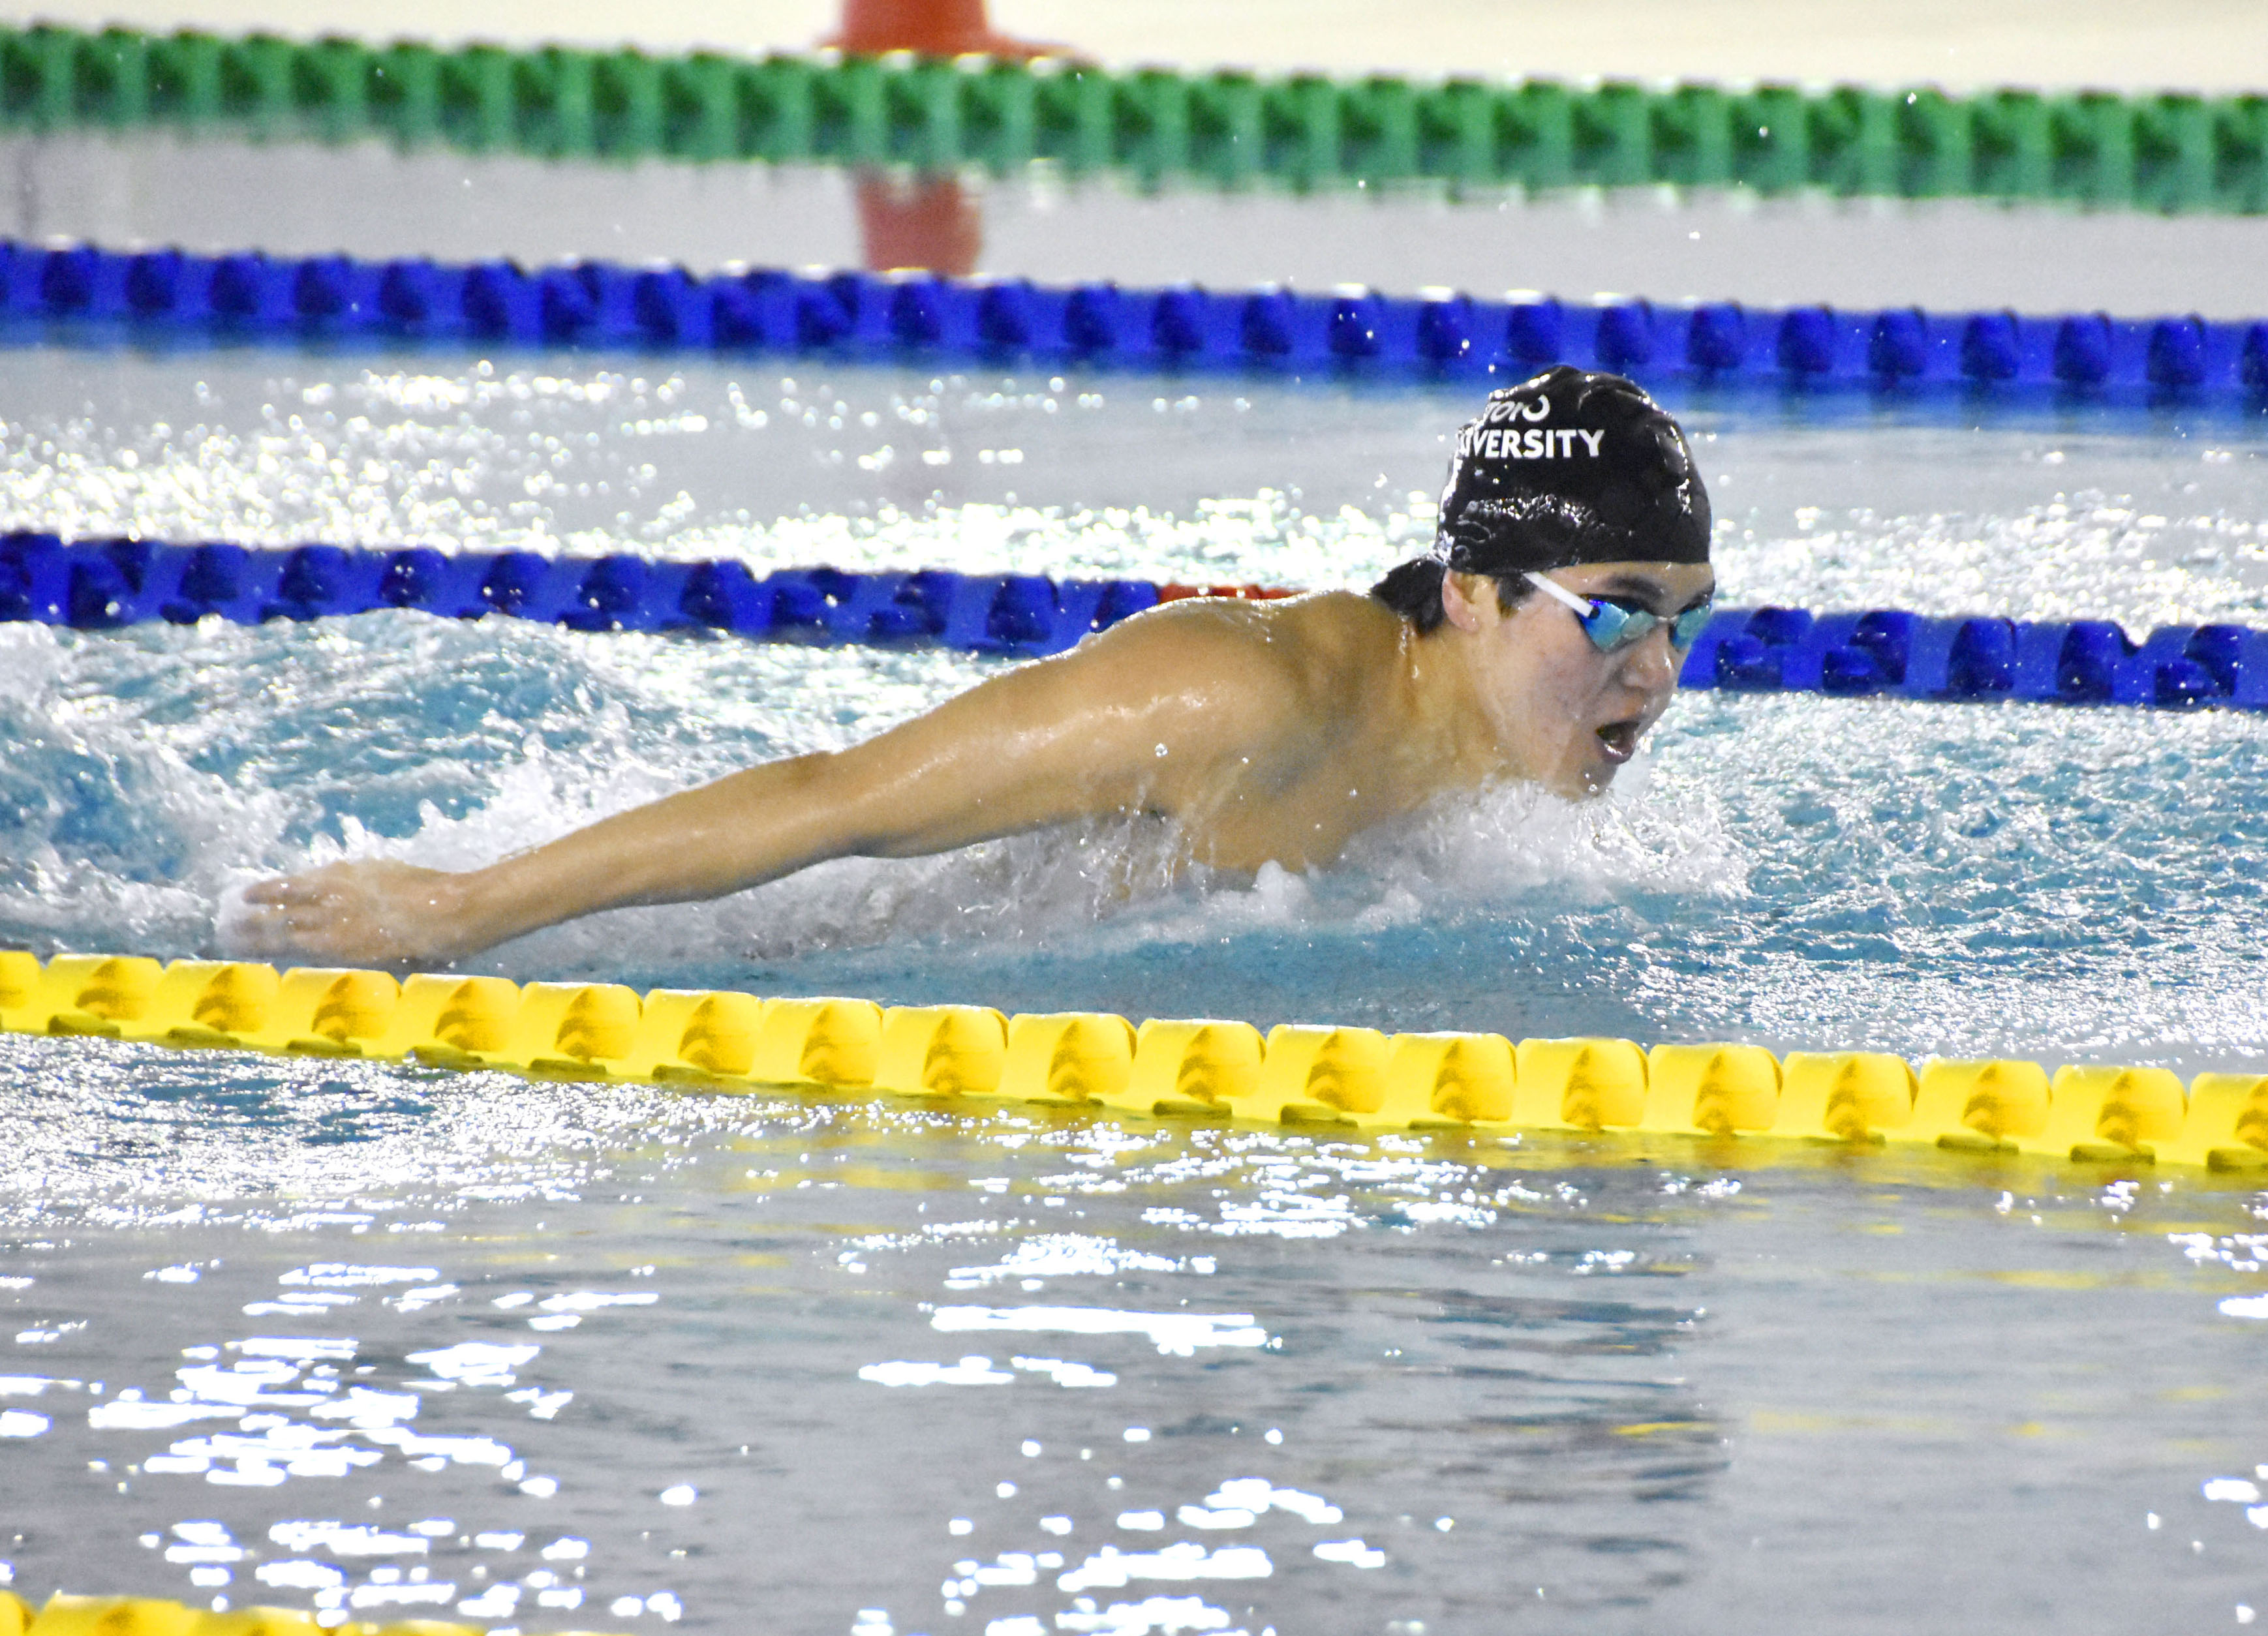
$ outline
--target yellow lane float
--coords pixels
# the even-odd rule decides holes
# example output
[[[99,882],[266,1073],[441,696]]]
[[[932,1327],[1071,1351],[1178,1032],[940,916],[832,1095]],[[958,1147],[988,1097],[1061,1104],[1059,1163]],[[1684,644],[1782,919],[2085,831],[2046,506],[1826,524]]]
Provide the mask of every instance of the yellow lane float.
[[[1114,1115],[1353,1131],[1525,1130],[1902,1145],[2110,1164],[2188,1164],[2220,1171],[2268,1170],[2268,1075],[2208,1072],[2188,1083],[2162,1067],[1934,1059],[1919,1068],[1885,1053],[1772,1053],[1734,1041],[1643,1046],[1615,1038],[1509,1040],[1499,1035],[1286,1024],[1263,1032],[1240,1020],[1126,1018],[1096,1012],[1015,1015],[965,1004],[886,1008],[863,999],[659,989],[428,974],[397,979],[384,972],[131,957],[0,951],[0,1031],[324,1058],[365,1058],[538,1078],[653,1083],[723,1093],[888,1094],[943,1107],[1000,1103]]]
[[[426,1619],[374,1624],[353,1622],[327,1626],[304,1610],[256,1607],[211,1612],[164,1599],[56,1595],[35,1610],[11,1593],[0,1590],[0,1636],[483,1636],[480,1627]]]

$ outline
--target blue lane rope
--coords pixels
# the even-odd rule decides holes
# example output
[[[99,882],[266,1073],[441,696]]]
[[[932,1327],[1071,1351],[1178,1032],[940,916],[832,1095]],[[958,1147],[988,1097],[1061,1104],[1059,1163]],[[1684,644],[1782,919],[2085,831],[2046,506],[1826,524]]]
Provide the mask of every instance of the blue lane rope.
[[[0,534],[0,620],[98,631],[150,622],[304,620],[395,607],[468,620],[499,613],[587,631],[710,630],[752,638],[829,644],[924,645],[1029,657],[1057,652],[1144,609],[1190,595],[1285,596],[1285,590],[930,571],[855,573],[822,566],[756,574],[737,561],[657,562],[630,554],[559,559],[524,551],[442,553],[429,547],[359,549],[315,544],[275,548],[118,539],[67,542],[52,534]],[[1992,617],[1940,618],[1894,610],[1832,613],[1767,607],[1719,611],[1688,654],[1680,679],[1686,688],[1962,701],[2011,700],[2178,709],[2216,707],[2268,712],[2268,633],[2229,623],[2161,627],[2139,643],[2112,620],[2021,621]]]
[[[2169,710],[2215,707],[2268,712],[2268,633],[2231,624],[2160,627],[2139,644],[2112,620],[2023,621],[1986,617],[1940,618],[1894,610],[1818,613],[1792,607],[1720,612],[1694,645],[1681,672],[1682,686],[1747,692],[1815,692],[1847,697],[1882,693],[1926,700],[1981,701],[2008,700],[2079,705],[2124,705]]]
[[[2210,322],[2191,315],[2130,320],[2102,314],[1751,309],[1725,301],[1680,306],[1626,298],[1578,304],[1539,297],[1487,300],[1442,291],[1404,299],[1352,286],[1320,297],[1274,287],[1239,292],[951,280],[926,274],[799,275],[770,269],[699,276],[679,268],[577,263],[530,269],[501,259],[463,267],[420,258],[374,263],[338,256],[272,258],[254,251],[210,258],[167,249],[128,253],[0,241],[0,327],[77,335],[303,343],[342,338],[661,349],[818,351],[855,357],[1086,363],[1133,370],[1327,370],[1426,378],[1525,374],[1553,362],[1587,363],[1639,378],[1790,389],[2031,389],[2097,400],[2268,400],[2268,319]]]
[[[1034,656],[1054,653],[1160,600],[1160,586],[1137,580],[1057,581],[1034,575],[974,576],[945,571],[858,574],[825,567],[780,570],[760,577],[740,561],[657,562],[630,554],[557,559],[526,551],[444,553],[427,547],[365,550],[317,544],[270,549],[222,543],[174,546],[130,539],[71,542],[40,533],[0,534],[0,620],[100,630],[160,620],[187,625],[211,616],[241,625],[405,608],[462,620],[497,613],[587,631],[711,630],[755,638],[823,643],[932,643],[970,651]]]

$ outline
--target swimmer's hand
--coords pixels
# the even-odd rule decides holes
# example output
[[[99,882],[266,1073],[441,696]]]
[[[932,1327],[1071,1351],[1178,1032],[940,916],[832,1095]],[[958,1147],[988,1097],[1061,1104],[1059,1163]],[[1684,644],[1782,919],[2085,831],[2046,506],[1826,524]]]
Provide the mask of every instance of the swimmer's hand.
[[[389,860],[366,860],[331,864],[303,874],[259,882],[243,892],[239,908],[225,928],[227,941],[247,957],[296,958],[312,963],[409,970],[443,966],[482,945],[466,923],[463,887],[468,877]]]

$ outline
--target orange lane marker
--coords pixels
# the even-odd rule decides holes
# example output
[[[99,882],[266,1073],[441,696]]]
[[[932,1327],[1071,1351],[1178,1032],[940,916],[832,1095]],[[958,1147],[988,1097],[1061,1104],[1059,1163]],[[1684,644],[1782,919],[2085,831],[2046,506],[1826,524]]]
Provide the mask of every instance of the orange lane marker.
[[[906,50],[930,56],[948,57],[975,53],[1017,61],[1070,54],[1066,48],[1049,43],[1025,40],[995,33],[989,22],[983,0],[845,0],[841,32],[823,43],[847,53],[872,55]]]

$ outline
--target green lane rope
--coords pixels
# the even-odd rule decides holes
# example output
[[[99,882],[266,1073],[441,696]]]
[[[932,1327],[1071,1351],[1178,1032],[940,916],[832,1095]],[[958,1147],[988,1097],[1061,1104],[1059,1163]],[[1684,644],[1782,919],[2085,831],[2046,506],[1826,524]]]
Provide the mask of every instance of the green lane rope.
[[[2051,200],[2168,212],[2258,213],[2268,209],[2268,97],[1991,90],[1962,98],[1930,87],[1889,90],[1497,82],[1135,70],[1118,74],[1057,60],[1027,65],[976,58],[663,55],[551,47],[529,51],[181,33],[167,35],[40,26],[0,30],[0,130],[166,128],[278,140],[364,140],[574,159],[803,162],[1012,172],[1041,159],[1079,172],[1236,187],[1264,180],[1299,188],[1429,181],[1464,187],[1677,185],[1890,196]]]

